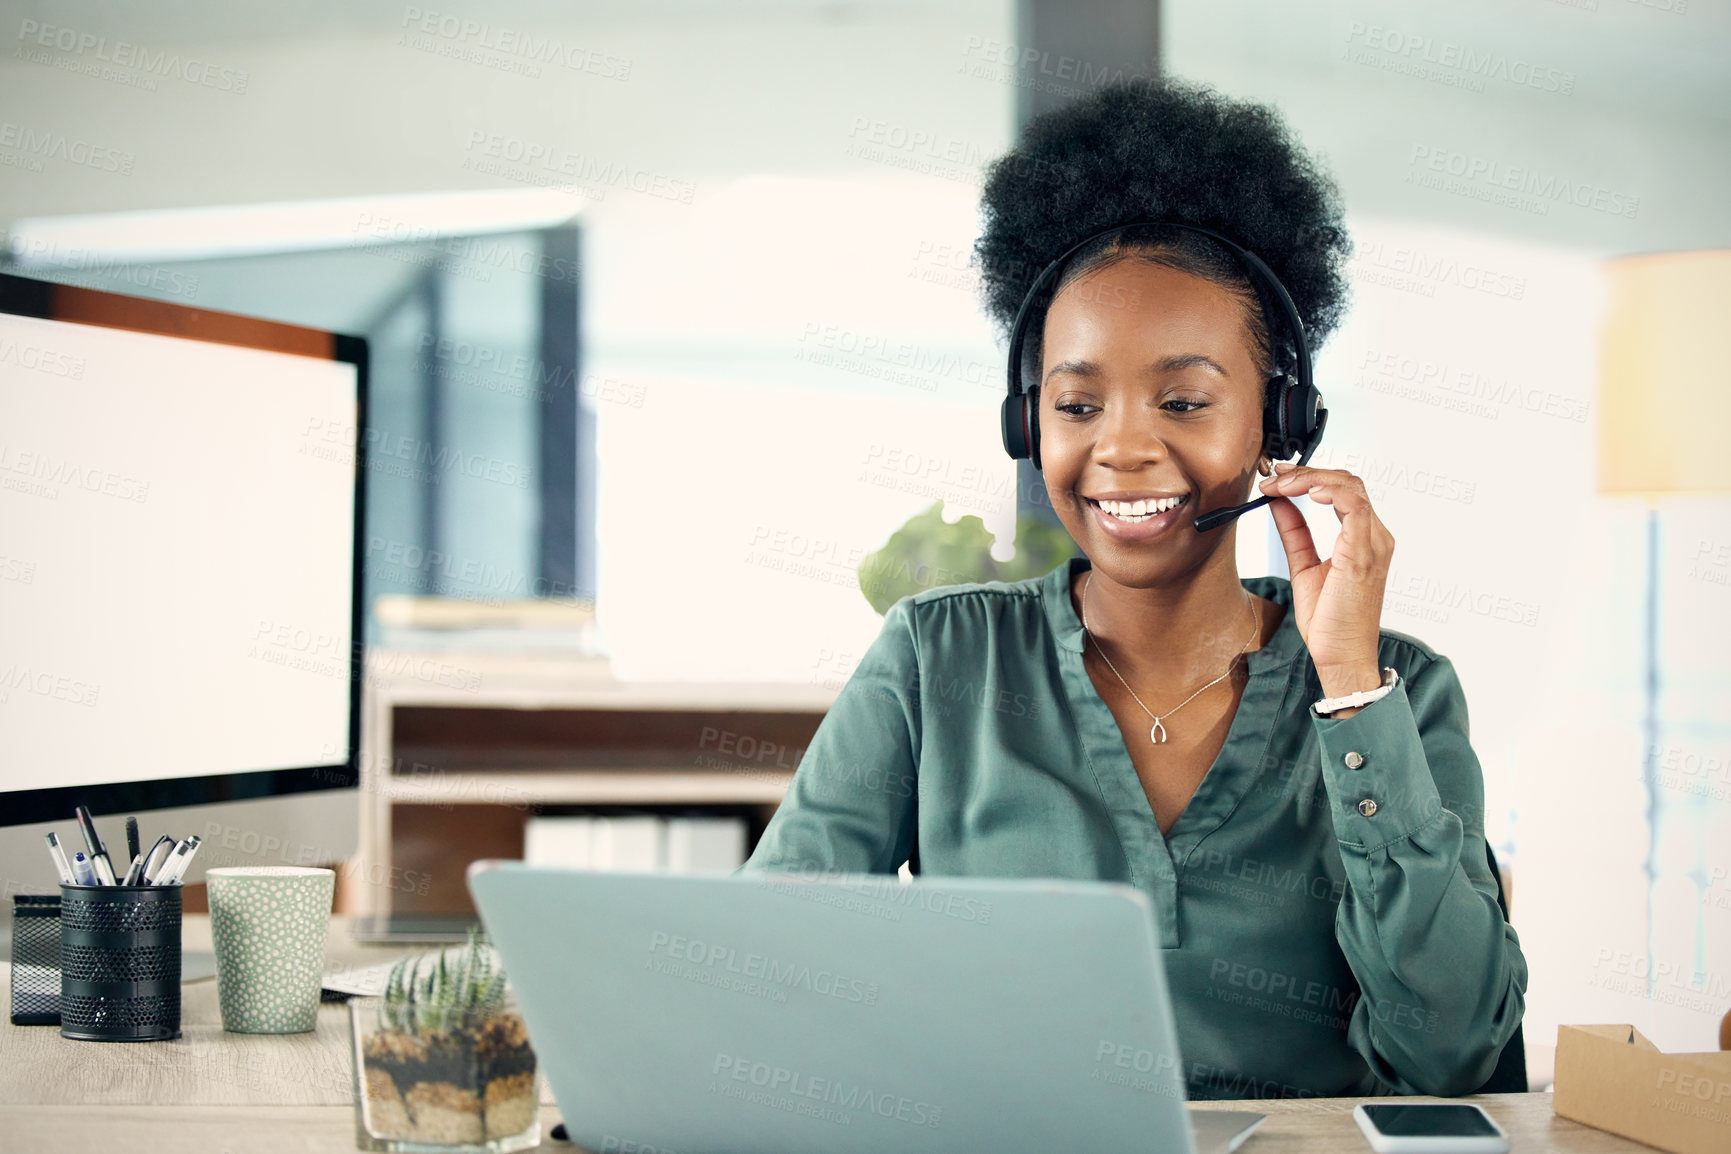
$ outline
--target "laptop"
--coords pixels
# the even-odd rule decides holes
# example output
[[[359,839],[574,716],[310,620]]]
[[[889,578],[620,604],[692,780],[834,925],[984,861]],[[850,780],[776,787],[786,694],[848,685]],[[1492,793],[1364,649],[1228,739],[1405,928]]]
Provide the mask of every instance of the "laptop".
[[[899,879],[875,875],[676,875],[599,872],[480,860],[470,867],[468,885],[507,973],[571,1141],[598,1153],[657,1150],[669,1154],[791,1154],[904,1151],[914,1154],[1086,1150],[1205,1154],[1235,1150],[1263,1115],[1188,1108],[1165,980],[1146,895],[1119,883],[1017,879]]]

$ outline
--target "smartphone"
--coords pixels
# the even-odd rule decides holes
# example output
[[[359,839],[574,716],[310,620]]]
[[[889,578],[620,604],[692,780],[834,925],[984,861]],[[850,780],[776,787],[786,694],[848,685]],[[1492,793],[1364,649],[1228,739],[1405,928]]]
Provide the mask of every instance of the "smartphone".
[[[1510,1149],[1507,1135],[1481,1107],[1472,1104],[1404,1103],[1376,1103],[1355,1106],[1354,1117],[1373,1149],[1380,1154],[1505,1154]]]

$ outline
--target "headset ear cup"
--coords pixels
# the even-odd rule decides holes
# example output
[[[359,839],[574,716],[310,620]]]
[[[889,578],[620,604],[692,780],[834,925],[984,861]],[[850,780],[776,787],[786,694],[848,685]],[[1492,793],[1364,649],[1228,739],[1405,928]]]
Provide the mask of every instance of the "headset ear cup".
[[[1309,442],[1314,431],[1318,397],[1318,391],[1313,384],[1304,388],[1289,388],[1288,395],[1287,427],[1293,452],[1299,452]]]
[[[1264,441],[1262,450],[1273,461],[1287,458],[1285,429],[1286,417],[1287,378],[1282,376],[1270,377],[1265,397],[1263,420]]]
[[[1024,410],[1029,446],[1029,456],[1036,470],[1042,470],[1040,451],[1040,433],[1038,416],[1039,408],[1039,390],[1036,386],[1024,398]]]

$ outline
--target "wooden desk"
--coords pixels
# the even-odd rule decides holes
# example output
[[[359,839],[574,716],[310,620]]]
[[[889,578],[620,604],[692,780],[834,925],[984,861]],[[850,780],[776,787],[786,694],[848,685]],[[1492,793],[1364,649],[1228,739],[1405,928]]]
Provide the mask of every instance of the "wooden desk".
[[[183,987],[181,1039],[167,1043],[109,1044],[66,1040],[53,1027],[0,1027],[0,1151],[36,1152],[68,1149],[172,1151],[176,1154],[279,1154],[355,1150],[352,1079],[346,1008],[336,1003],[322,1006],[314,1032],[277,1036],[227,1034],[221,1030],[214,979]],[[1359,1098],[1197,1103],[1200,1108],[1250,1109],[1270,1116],[1243,1154],[1333,1154],[1369,1150],[1350,1115]],[[1554,1116],[1548,1093],[1475,1097],[1509,1133],[1515,1152],[1557,1151],[1572,1154],[1615,1154],[1650,1151],[1648,1147]],[[356,945],[349,937],[345,918],[336,918],[327,943],[327,968],[389,960],[405,948]],[[187,950],[209,949],[209,917],[189,914],[182,933]],[[560,1117],[544,1087],[542,1118],[544,1137]],[[574,1146],[544,1140],[543,1150],[576,1151]]]
[[[281,1154],[354,1150],[354,1114],[351,1106],[108,1106],[81,1108],[73,1122],[63,1106],[0,1106],[0,1149],[35,1152],[71,1149],[74,1136],[79,1149],[172,1151],[176,1154]],[[1197,1104],[1203,1108],[1252,1109],[1270,1117],[1241,1149],[1243,1154],[1356,1154],[1370,1149],[1351,1117],[1351,1108],[1362,1099],[1316,1099]],[[1474,1097],[1508,1131],[1515,1154],[1556,1151],[1571,1154],[1652,1154],[1651,1148],[1553,1116],[1547,1093],[1489,1096]],[[559,1118],[555,1107],[542,1107],[543,1151],[577,1151],[581,1148],[545,1138]]]

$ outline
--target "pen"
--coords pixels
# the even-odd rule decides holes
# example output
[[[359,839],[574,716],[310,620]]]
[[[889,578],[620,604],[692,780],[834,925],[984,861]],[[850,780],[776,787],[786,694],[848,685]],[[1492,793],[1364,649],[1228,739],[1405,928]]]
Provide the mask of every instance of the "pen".
[[[199,847],[201,840],[200,835],[193,835],[184,843],[183,851],[172,865],[172,869],[168,876],[160,884],[180,884],[193,856]]]
[[[175,844],[174,839],[167,835],[161,835],[145,856],[146,860],[141,876],[144,884],[155,884],[154,879]],[[162,856],[158,857],[158,850],[162,851]]]
[[[125,823],[125,829],[127,844],[127,850],[129,858],[136,859],[141,851],[138,821],[135,816],[127,816]]]
[[[145,856],[140,853],[135,855],[121,884],[125,886],[135,886],[142,882],[145,863]]]
[[[75,880],[75,884],[89,886],[98,884],[89,860],[81,850],[75,853],[71,864]]]
[[[75,807],[75,819],[84,838],[88,856],[93,858],[97,853],[102,852],[102,845],[89,810],[86,806],[81,804]]]
[[[76,879],[72,869],[65,856],[57,835],[52,832],[45,834],[47,843],[57,871],[63,884],[76,884]]]
[[[113,885],[117,883],[105,849],[97,832],[89,809],[81,804],[75,808],[75,817],[79,824],[89,851],[89,860],[98,884]]]
[[[157,885],[164,885],[171,884],[175,869],[180,857],[186,850],[188,843],[184,840],[176,843],[162,861],[152,879],[150,884]]]

